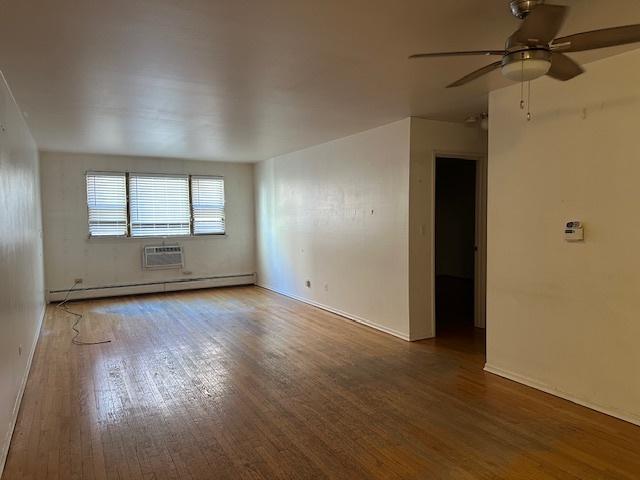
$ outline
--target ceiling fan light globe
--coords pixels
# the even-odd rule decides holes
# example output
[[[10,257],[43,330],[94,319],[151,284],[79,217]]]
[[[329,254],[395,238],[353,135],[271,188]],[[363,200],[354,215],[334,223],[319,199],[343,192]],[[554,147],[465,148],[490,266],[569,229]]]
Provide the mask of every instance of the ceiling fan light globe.
[[[513,61],[505,64],[502,68],[502,75],[513,81],[520,82],[525,81],[523,82],[534,80],[547,74],[551,67],[551,61],[546,59],[529,58],[523,60]]]

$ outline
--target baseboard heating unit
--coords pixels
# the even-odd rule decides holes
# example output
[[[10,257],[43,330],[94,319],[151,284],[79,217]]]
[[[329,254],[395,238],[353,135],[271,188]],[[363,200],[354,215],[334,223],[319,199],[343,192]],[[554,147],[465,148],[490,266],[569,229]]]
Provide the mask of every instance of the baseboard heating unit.
[[[84,299],[117,296],[164,292],[194,289],[200,289],[227,286],[238,286],[255,284],[256,280],[256,273],[242,274],[226,275],[179,279],[172,280],[148,282],[74,288],[72,295],[72,299]],[[67,294],[68,289],[48,290],[48,302],[62,301]]]

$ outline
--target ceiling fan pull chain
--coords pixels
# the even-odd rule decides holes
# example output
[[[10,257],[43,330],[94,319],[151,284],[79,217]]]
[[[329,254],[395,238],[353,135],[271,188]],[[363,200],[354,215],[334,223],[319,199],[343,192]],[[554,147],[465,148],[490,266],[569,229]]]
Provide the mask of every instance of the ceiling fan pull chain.
[[[527,102],[528,106],[527,117],[527,121],[531,121],[532,117],[531,112],[531,81],[529,81],[528,84],[528,97]]]
[[[524,61],[522,61],[521,64],[521,91],[520,110],[524,110],[525,105],[524,96]]]

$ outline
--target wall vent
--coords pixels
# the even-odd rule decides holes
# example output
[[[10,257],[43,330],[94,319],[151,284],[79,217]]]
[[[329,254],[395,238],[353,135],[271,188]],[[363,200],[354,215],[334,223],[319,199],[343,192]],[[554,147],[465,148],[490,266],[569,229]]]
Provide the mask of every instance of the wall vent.
[[[183,251],[182,246],[176,245],[163,245],[161,246],[145,246],[143,250],[143,267],[146,269],[170,269],[181,268],[184,266]]]

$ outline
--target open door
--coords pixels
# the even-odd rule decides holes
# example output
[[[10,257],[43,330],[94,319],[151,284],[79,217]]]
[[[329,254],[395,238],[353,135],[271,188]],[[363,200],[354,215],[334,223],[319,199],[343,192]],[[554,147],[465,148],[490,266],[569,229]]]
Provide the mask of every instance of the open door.
[[[458,333],[473,333],[475,328],[484,328],[486,321],[485,307],[486,303],[486,171],[484,159],[476,158],[466,158],[444,155],[436,157],[434,219],[434,287],[436,335]]]
[[[476,210],[475,235],[474,276],[474,323],[477,328],[486,329],[486,289],[487,267],[487,165],[486,158],[478,158],[476,161],[476,202],[475,206]]]

